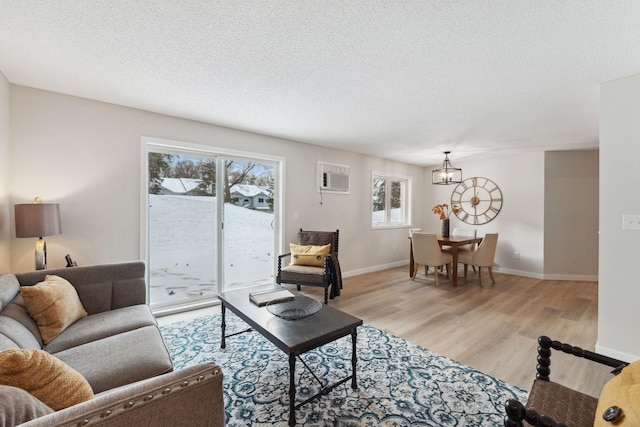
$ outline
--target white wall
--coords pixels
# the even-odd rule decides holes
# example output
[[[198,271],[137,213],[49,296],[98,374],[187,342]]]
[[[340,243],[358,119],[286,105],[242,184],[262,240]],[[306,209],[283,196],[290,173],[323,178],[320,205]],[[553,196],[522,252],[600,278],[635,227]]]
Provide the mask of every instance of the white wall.
[[[139,259],[140,214],[140,155],[141,137],[146,136],[258,153],[275,154],[286,158],[285,219],[286,230],[284,243],[293,242],[299,228],[328,230],[341,229],[341,266],[344,272],[357,273],[406,262],[408,255],[408,229],[370,230],[370,183],[372,169],[414,177],[414,196],[413,215],[419,228],[424,217],[423,196],[431,190],[424,187],[424,168],[357,154],[235,130],[85,99],[12,85],[11,108],[11,204],[29,202],[37,195],[47,202],[60,203],[63,235],[47,237],[48,267],[53,268],[65,266],[64,255],[68,253],[81,265]],[[316,169],[318,161],[346,164],[351,168],[351,195],[324,194],[322,205],[316,189]],[[11,272],[32,270],[34,265],[32,239],[11,239]]]
[[[599,154],[597,150],[587,150],[583,151],[545,152],[545,188],[544,193],[545,201],[544,272],[546,278],[562,279],[569,275],[579,278],[583,275],[585,280],[597,280],[598,253],[599,169]]]
[[[9,248],[10,240],[10,214],[11,212],[9,200],[9,175],[10,153],[10,96],[11,86],[2,73],[0,71],[0,274],[10,271],[10,252]]]
[[[401,264],[408,260],[408,230],[370,230],[370,182],[372,170],[413,176],[413,227],[436,232],[440,229],[440,221],[431,211],[433,204],[449,202],[453,186],[431,186],[429,169],[357,154],[195,122],[114,105],[12,85],[11,108],[11,204],[28,202],[38,195],[46,202],[61,203],[63,235],[47,237],[50,267],[64,266],[63,256],[68,252],[82,265],[139,258],[139,232],[140,140],[142,135],[260,153],[275,154],[286,158],[285,217],[286,234],[283,244],[294,240],[298,228],[341,229],[341,264],[345,273],[355,274]],[[545,152],[539,151],[459,163],[452,154],[452,162],[463,169],[464,177],[479,176],[490,178],[500,186],[504,199],[503,209],[492,222],[477,227],[480,235],[490,232],[500,232],[495,271],[545,279],[545,230]],[[316,169],[318,161],[346,164],[351,167],[351,195],[324,194],[322,204],[316,189]],[[11,238],[11,271],[33,269],[33,241]],[[452,227],[464,224],[452,216]],[[575,272],[568,272],[567,278],[580,275]],[[517,261],[512,254],[521,253]]]
[[[599,309],[597,351],[629,361],[640,359],[640,341],[637,336],[640,325],[640,284],[638,278],[638,261],[640,257],[640,230],[622,230],[622,214],[640,214],[640,198],[639,194],[640,170],[638,163],[640,156],[640,74],[626,78],[601,84],[600,123],[600,206]]]
[[[451,227],[476,228],[479,235],[498,232],[499,236],[494,269],[506,273],[543,279],[544,257],[544,153],[541,151],[516,155],[503,156],[477,161],[460,162],[451,157],[453,166],[463,169],[463,179],[475,176],[489,178],[499,186],[503,195],[503,206],[498,216],[489,223],[474,227],[464,223],[452,214],[451,219]],[[427,224],[430,229],[439,230],[440,222],[437,215],[431,213],[431,209],[436,203],[449,203],[454,186],[445,186],[433,185],[433,194],[427,196],[425,210],[428,214]],[[512,255],[516,251],[520,253],[520,259],[516,260]],[[431,173],[426,178],[430,185]]]

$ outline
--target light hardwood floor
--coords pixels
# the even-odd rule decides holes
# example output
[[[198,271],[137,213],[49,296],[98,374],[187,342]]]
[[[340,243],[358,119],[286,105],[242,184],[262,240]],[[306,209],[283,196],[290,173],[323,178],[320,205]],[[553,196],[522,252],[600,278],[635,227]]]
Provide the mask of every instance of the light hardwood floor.
[[[461,268],[458,288],[453,288],[444,274],[440,278],[440,287],[435,287],[432,272],[426,278],[422,267],[413,282],[409,276],[407,266],[345,278],[341,295],[328,303],[332,306],[362,318],[364,322],[522,388],[528,391],[535,376],[537,337],[543,335],[593,351],[597,337],[597,305],[598,285],[594,282],[564,281],[548,281],[495,273],[496,285],[492,285],[486,272],[483,281],[485,288],[480,288],[478,278],[471,269],[465,283]],[[555,351],[552,356],[551,379],[597,397],[611,369]],[[302,287],[302,293],[321,299],[322,288]],[[219,306],[208,310],[219,313]]]

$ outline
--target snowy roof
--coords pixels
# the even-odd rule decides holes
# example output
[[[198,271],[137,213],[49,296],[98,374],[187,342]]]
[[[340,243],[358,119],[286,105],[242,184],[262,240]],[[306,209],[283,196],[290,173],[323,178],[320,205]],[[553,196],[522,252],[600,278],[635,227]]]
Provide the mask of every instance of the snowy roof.
[[[170,191],[175,194],[187,193],[192,190],[198,187],[201,181],[200,179],[180,178],[164,178],[162,182],[162,187]]]
[[[245,197],[254,197],[260,194],[264,194],[265,196],[270,197],[270,194],[268,190],[259,187],[254,185],[246,184],[236,184],[231,187],[231,193],[238,193]]]

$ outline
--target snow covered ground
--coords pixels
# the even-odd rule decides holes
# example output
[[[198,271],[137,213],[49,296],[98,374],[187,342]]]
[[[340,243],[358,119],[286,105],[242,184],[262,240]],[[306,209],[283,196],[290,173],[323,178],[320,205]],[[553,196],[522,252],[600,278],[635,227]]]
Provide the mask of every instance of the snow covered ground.
[[[215,197],[150,195],[149,220],[149,237],[150,304],[154,306],[163,306],[214,297],[217,291],[217,274],[216,201]],[[225,244],[224,248],[225,288],[273,282],[274,250],[274,232],[271,226],[274,217],[272,213],[247,209],[230,204],[225,204],[225,217],[224,228]]]

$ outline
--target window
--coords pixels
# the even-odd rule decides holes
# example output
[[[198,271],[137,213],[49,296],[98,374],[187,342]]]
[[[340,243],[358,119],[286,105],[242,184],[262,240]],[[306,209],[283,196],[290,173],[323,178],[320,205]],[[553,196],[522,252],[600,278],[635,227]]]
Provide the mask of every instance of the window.
[[[409,226],[411,222],[410,214],[411,210],[411,178],[378,172],[372,172],[372,228],[377,228],[400,227]]]

